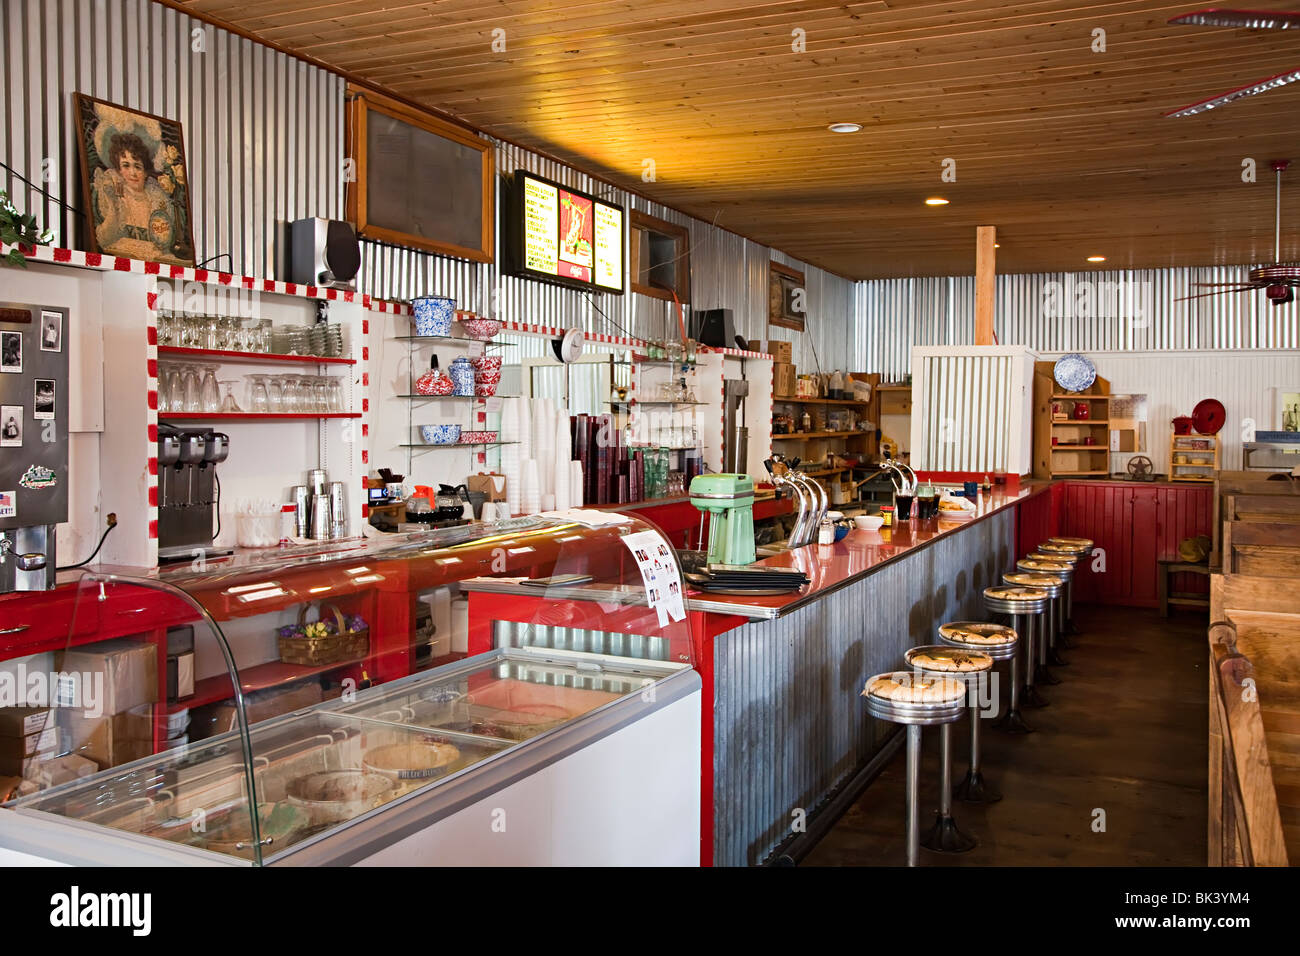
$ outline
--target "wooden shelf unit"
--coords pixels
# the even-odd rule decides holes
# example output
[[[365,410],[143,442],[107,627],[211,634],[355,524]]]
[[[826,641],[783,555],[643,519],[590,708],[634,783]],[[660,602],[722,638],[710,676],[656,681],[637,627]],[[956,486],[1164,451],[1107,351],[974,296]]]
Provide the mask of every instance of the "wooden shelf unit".
[[[863,461],[874,461],[878,456],[879,420],[879,374],[855,373],[851,376],[854,380],[869,383],[872,388],[871,398],[865,401],[854,399],[808,398],[772,395],[773,412],[791,414],[798,428],[806,406],[810,416],[824,422],[825,414],[836,409],[854,409],[858,416],[876,424],[871,430],[831,430],[823,428],[808,432],[799,432],[770,435],[773,450],[803,457],[807,466],[825,461],[828,454],[852,455]],[[816,467],[803,473],[809,477],[833,479],[853,469],[846,467]]]
[[[1034,476],[1040,478],[1071,477],[1104,477],[1109,475],[1110,433],[1110,383],[1099,376],[1088,389],[1077,393],[1063,392],[1054,380],[1052,362],[1036,362],[1034,376],[1034,424],[1033,428]],[[1087,403],[1088,418],[1074,418],[1077,403]],[[1054,415],[1054,408],[1063,408],[1069,417],[1061,419]]]
[[[1169,460],[1169,480],[1184,482],[1213,482],[1220,468],[1220,443],[1218,435],[1204,435],[1196,433],[1181,435],[1171,433]],[[1180,463],[1175,463],[1175,456],[1180,454],[1197,460]],[[1207,442],[1209,447],[1193,447],[1198,442]]]

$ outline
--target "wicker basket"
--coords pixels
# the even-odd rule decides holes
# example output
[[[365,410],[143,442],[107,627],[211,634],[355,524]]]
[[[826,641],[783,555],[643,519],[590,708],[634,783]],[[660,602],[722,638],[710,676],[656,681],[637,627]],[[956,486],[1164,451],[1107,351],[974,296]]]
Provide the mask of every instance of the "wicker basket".
[[[365,657],[369,648],[369,628],[348,632],[344,617],[335,605],[321,605],[321,618],[327,610],[333,614],[337,628],[337,632],[317,638],[279,636],[280,661],[290,664],[316,666],[342,661],[357,661]],[[309,605],[302,605],[298,617],[298,627],[305,627]]]

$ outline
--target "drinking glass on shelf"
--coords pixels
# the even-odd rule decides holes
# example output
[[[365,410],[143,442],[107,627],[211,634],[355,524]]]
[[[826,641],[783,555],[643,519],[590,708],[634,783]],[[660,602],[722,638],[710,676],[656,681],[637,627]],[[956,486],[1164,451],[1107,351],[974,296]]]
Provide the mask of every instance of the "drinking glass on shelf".
[[[233,387],[238,383],[234,380],[222,380],[220,384],[225,387],[225,394],[220,403],[219,410],[224,413],[241,413],[242,409],[238,405],[233,393]]]
[[[269,399],[266,382],[267,376],[260,374],[247,376],[249,383],[249,403],[251,412],[264,414],[269,411]]]
[[[313,385],[315,401],[315,411],[321,413],[327,413],[330,409],[330,388],[328,376],[317,376],[314,380]]]
[[[269,319],[258,320],[258,351],[262,353],[269,353],[271,350],[272,328],[272,321]]]
[[[276,375],[268,375],[266,383],[266,388],[268,403],[268,412],[272,414],[278,414],[284,411],[283,389],[282,378]]]
[[[167,369],[164,366],[161,370],[158,378],[157,397],[157,410],[159,414],[165,414],[171,411],[170,402],[170,396]]]
[[[216,315],[208,315],[203,317],[203,348],[214,350],[220,348],[220,317]]]
[[[295,376],[290,374],[281,375],[282,413],[293,414],[300,411],[299,405],[297,380]]]
[[[216,366],[204,366],[204,375],[201,386],[201,411],[208,413],[214,413],[221,410],[221,396],[215,376]]]
[[[341,413],[345,411],[344,404],[344,400],[341,377],[333,377],[329,379],[329,406],[328,410],[333,413]]]
[[[181,366],[173,364],[165,368],[164,373],[167,380],[168,406],[170,412],[185,412],[185,386]]]
[[[183,411],[189,413],[199,412],[203,410],[203,406],[201,398],[201,389],[198,366],[192,365],[185,365],[183,375],[183,386],[182,393],[184,397]]]
[[[157,329],[159,345],[165,346],[169,346],[173,344],[173,320],[171,310],[159,310],[157,317]]]

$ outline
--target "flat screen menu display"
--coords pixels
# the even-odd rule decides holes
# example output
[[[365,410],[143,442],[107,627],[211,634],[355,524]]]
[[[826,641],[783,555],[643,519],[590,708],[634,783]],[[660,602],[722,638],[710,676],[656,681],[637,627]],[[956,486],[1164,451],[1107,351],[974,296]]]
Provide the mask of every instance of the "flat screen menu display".
[[[518,170],[515,183],[517,202],[511,204],[516,218],[507,233],[517,236],[516,274],[556,281],[569,286],[622,293],[624,285],[624,212],[622,208]]]

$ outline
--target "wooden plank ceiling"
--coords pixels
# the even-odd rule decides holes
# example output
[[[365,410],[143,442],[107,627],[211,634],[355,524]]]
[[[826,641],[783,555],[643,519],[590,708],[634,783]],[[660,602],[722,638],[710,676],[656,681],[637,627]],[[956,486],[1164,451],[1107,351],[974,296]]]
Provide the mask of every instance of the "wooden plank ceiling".
[[[1107,255],[1106,267],[1151,267],[1272,261],[1274,187],[1268,159],[1296,158],[1289,195],[1285,183],[1283,259],[1300,259],[1300,83],[1188,118],[1164,119],[1162,112],[1300,66],[1300,33],[1166,25],[1169,17],[1197,8],[1201,0],[1173,3],[1071,0],[882,0],[854,3],[807,0],[537,0],[524,3],[462,0],[170,0],[454,115],[483,130],[530,147],[840,274],[854,278],[973,273],[977,224],[997,226],[999,273],[1085,268],[1087,255]],[[833,121],[859,121],[863,131],[841,136],[826,130]],[[1258,182],[1240,181],[1245,157],[1258,160]],[[1284,9],[1289,0],[1242,0],[1251,9]],[[956,183],[941,182],[941,163],[956,159]],[[795,29],[805,31],[806,53],[791,51]],[[1106,52],[1092,52],[1095,29],[1105,30]],[[654,160],[656,181],[642,181],[643,161]],[[936,194],[951,204],[930,209],[921,201]],[[504,30],[505,52],[491,51],[497,29]]]

